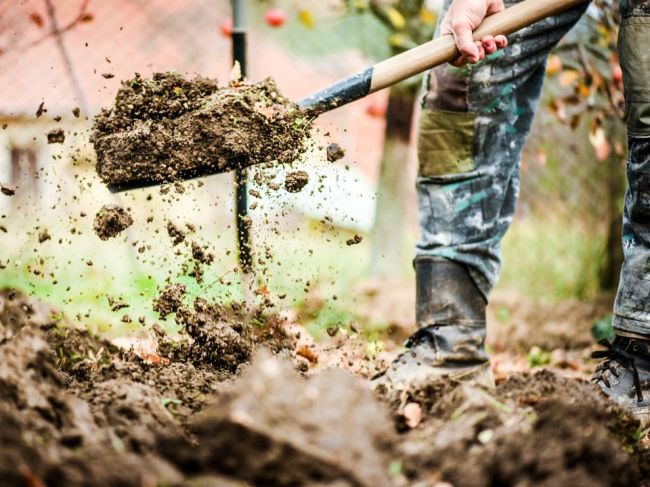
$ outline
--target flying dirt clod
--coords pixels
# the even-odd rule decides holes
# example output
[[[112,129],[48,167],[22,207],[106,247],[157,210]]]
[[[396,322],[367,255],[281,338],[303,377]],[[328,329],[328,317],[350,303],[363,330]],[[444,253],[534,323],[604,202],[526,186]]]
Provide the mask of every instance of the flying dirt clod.
[[[102,240],[107,240],[118,235],[128,227],[133,224],[133,220],[129,213],[123,208],[117,205],[104,205],[96,214],[93,227],[96,234]]]

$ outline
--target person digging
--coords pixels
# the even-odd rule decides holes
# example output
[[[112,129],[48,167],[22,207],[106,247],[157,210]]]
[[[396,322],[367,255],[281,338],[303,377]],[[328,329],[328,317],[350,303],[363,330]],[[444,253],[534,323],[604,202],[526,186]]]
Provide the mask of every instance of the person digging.
[[[462,57],[453,63],[436,67],[427,75],[418,134],[418,169],[417,188],[421,234],[414,263],[416,275],[416,318],[418,330],[407,340],[407,350],[373,380],[375,388],[400,388],[442,377],[493,384],[489,360],[484,347],[486,332],[486,305],[501,268],[500,243],[513,218],[519,190],[519,166],[521,153],[538,104],[549,53],[586,11],[588,2],[536,23],[510,36],[486,36],[476,43],[471,34],[485,18],[506,8],[502,0],[446,0],[436,35],[452,34]],[[593,357],[602,359],[592,379],[606,395],[633,413],[645,427],[650,425],[650,49],[650,0],[622,0],[618,49],[624,77],[628,139],[628,185],[623,216],[624,261],[614,308],[613,326],[617,337],[604,351],[593,352]]]

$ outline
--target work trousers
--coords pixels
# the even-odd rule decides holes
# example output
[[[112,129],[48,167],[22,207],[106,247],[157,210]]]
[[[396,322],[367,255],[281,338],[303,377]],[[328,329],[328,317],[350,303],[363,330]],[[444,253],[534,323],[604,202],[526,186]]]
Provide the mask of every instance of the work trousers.
[[[509,36],[509,46],[476,65],[457,68],[447,65],[434,68],[427,76],[418,136],[418,154],[419,164],[417,186],[421,234],[416,249],[416,258],[448,259],[466,265],[474,282],[487,299],[497,281],[501,265],[501,240],[513,219],[520,186],[519,172],[521,153],[539,101],[549,53],[588,8],[587,3],[537,23]],[[624,0],[621,6],[622,18],[618,43],[620,63],[623,71],[628,135],[627,189],[623,219],[624,262],[614,310],[614,328],[650,335],[650,0]],[[452,2],[447,0],[443,10]],[[518,2],[505,2],[509,6]]]

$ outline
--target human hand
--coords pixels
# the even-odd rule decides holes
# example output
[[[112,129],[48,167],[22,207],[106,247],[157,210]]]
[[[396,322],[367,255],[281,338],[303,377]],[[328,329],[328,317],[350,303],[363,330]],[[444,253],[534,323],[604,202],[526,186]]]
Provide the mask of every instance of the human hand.
[[[473,41],[473,32],[482,22],[484,18],[505,9],[503,0],[454,0],[451,5],[441,25],[441,33],[453,35],[461,56],[451,64],[461,66],[467,63],[475,63],[484,59],[486,55],[492,54],[498,49],[506,48],[508,41],[504,35],[486,35],[478,41]]]

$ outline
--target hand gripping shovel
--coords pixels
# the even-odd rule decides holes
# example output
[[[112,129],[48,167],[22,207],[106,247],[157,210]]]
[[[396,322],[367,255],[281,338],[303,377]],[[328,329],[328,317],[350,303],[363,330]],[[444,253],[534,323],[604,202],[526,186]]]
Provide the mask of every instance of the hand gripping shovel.
[[[312,118],[375,92],[439,65],[452,61],[459,56],[453,36],[446,35],[375,64],[361,72],[343,79],[299,102],[298,106],[307,117]],[[473,38],[479,40],[486,35],[506,35],[553,15],[585,2],[587,0],[526,0],[487,18],[474,32]],[[258,161],[239,161],[222,164],[209,164],[195,167],[188,171],[177,173],[168,179],[145,177],[127,177],[117,182],[104,179],[111,191],[115,192],[161,184],[168,182],[194,178],[225,171],[238,167],[249,165]],[[138,144],[149,144],[146,134],[139,136]],[[162,155],[171,159],[175,154]],[[98,159],[98,171],[102,162]],[[137,150],[131,153],[137,155]]]

